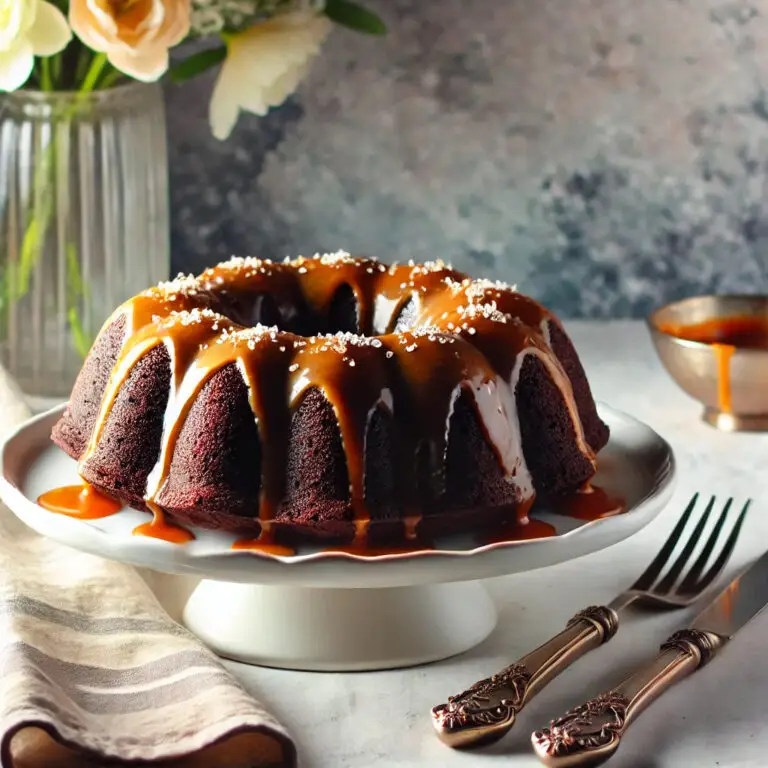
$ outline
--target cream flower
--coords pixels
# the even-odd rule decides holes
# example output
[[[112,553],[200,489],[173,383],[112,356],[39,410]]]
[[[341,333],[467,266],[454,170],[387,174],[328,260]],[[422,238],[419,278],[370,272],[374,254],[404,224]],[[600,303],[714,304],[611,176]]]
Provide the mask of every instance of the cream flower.
[[[45,0],[0,0],[0,91],[13,91],[24,85],[32,72],[35,56],[51,56],[61,51],[69,42],[72,35],[64,15],[54,6]]]
[[[280,15],[227,38],[228,52],[215,86],[210,105],[209,117],[213,134],[222,141],[228,137],[237,121],[241,109],[263,117],[271,107],[280,105],[296,88],[332,27],[331,22],[326,16],[311,12],[300,11]]]
[[[97,52],[105,53],[113,66],[133,78],[147,82],[157,81],[169,67],[169,49],[183,40],[189,31],[190,19],[190,0],[71,0],[69,15],[72,29],[85,44]]]

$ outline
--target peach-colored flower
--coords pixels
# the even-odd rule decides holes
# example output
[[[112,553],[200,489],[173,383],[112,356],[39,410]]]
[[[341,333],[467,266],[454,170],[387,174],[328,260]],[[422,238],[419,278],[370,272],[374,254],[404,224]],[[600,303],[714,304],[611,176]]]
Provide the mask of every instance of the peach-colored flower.
[[[169,49],[183,40],[189,31],[191,0],[71,0],[69,15],[71,27],[77,36],[88,46],[98,52],[105,53],[113,66],[135,79],[147,82],[156,81],[167,71],[169,63]]]

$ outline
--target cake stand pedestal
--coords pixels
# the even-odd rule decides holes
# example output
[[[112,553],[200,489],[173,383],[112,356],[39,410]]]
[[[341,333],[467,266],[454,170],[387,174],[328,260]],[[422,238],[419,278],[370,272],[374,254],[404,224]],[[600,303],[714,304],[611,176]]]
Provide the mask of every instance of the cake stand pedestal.
[[[612,495],[625,499],[626,513],[586,523],[543,509],[536,516],[554,525],[557,536],[480,545],[470,536],[437,540],[432,550],[369,556],[304,547],[293,556],[233,549],[234,535],[195,528],[195,539],[182,545],[131,534],[135,528],[148,520],[148,513],[127,508],[100,520],[83,520],[48,512],[35,502],[43,491],[80,482],[75,462],[50,442],[50,431],[62,408],[32,418],[7,438],[0,448],[0,497],[17,516],[39,534],[88,553],[154,571],[201,578],[182,615],[186,625],[218,654],[244,662],[290,669],[336,671],[386,669],[436,661],[467,650],[482,641],[496,626],[496,609],[479,580],[546,567],[595,552],[622,541],[650,523],[670,498],[673,490],[674,461],[670,446],[647,426],[602,404],[599,412],[611,429],[611,441],[601,453],[596,483]]]
[[[351,671],[399,668],[443,659],[470,649],[487,637],[497,624],[496,608],[483,586],[476,582],[370,589],[340,589],[263,586],[202,580],[187,603],[183,615],[184,624],[216,653],[224,657],[251,664],[290,669],[321,671]]]

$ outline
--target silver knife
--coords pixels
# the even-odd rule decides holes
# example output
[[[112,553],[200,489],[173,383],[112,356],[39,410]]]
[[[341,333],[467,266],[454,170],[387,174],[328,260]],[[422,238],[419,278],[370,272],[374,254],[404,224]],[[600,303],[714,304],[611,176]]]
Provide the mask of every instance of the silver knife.
[[[662,646],[658,656],[616,687],[569,711],[563,716],[551,722],[549,728],[534,732],[531,737],[534,750],[543,764],[555,768],[564,768],[600,765],[614,754],[627,730],[640,713],[670,687],[709,662],[734,635],[765,608],[768,598],[768,551],[733,581],[695,618],[688,628],[675,632]]]

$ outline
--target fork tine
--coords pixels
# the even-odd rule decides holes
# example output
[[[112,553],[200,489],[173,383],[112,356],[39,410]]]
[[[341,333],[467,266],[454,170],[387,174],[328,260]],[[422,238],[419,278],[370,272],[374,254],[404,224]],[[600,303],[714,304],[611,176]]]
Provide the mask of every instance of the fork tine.
[[[716,499],[712,496],[705,509],[693,532],[689,537],[682,551],[667,574],[659,584],[654,587],[654,591],[661,592],[669,592],[675,584],[691,556],[692,553],[700,539],[707,521],[714,507]]]
[[[697,583],[714,549],[715,545],[724,525],[734,499],[731,496],[727,501],[701,553],[677,589],[678,593],[683,593],[697,591]]]
[[[735,546],[740,533],[741,528],[752,500],[750,498],[745,504],[730,535],[717,559],[710,569],[702,578],[696,586],[696,592],[700,593],[710,586],[713,581],[717,578],[726,565]]]
[[[651,563],[646,570],[636,581],[630,589],[637,590],[645,590],[649,588],[657,578],[670,556],[680,538],[685,527],[697,503],[699,495],[697,491],[692,498],[677,524],[656,557]]]

